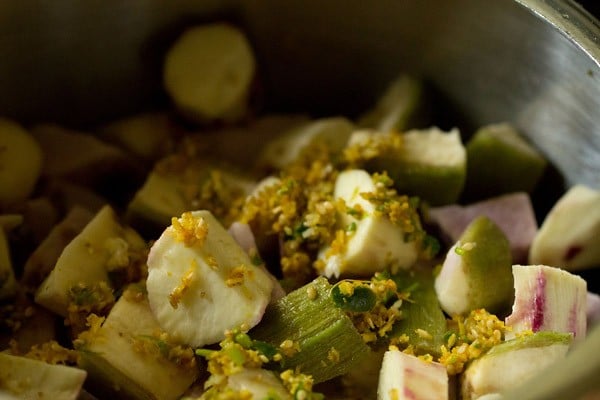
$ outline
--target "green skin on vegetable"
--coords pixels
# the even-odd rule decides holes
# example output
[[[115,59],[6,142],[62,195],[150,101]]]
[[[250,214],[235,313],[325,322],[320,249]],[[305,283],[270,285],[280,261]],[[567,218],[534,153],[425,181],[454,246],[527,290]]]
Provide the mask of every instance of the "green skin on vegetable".
[[[252,338],[278,346],[287,339],[299,344],[300,351],[290,357],[284,357],[281,369],[299,369],[301,373],[312,375],[315,383],[322,382],[343,374],[358,365],[370,351],[344,310],[336,306],[331,297],[331,286],[325,277],[321,277],[308,284],[290,293],[268,308],[260,324],[248,333]],[[339,354],[339,360],[333,360],[328,357],[332,348]]]
[[[488,133],[482,127],[466,145],[467,159],[467,175],[465,191],[465,197],[471,200],[488,198],[502,194],[521,191],[531,193],[540,179],[545,169],[547,163],[542,157],[524,152]]]
[[[465,166],[451,167],[446,166],[442,167],[404,163],[395,156],[382,156],[368,162],[364,168],[371,172],[385,170],[393,181],[395,189],[400,193],[404,193],[413,196],[417,196],[433,206],[439,206],[453,203],[457,201],[462,191],[465,184]]]
[[[336,306],[346,311],[355,312],[367,312],[373,309],[376,304],[377,300],[375,293],[367,286],[358,286],[353,289],[353,293],[349,295],[344,294],[340,288],[339,283],[333,286],[331,293],[331,297]]]
[[[487,352],[486,356],[495,356],[506,352],[538,347],[544,347],[557,344],[571,345],[573,338],[571,334],[555,332],[540,331],[530,335],[526,335],[506,341],[493,347]]]
[[[396,283],[399,291],[410,291],[410,301],[404,301],[401,308],[403,318],[395,324],[390,337],[396,337],[406,334],[409,339],[409,344],[413,345],[417,354],[430,354],[436,357],[440,355],[440,347],[445,343],[444,336],[447,331],[447,322],[436,295],[433,284],[433,277],[431,271],[425,270],[416,270],[412,271],[402,271],[391,277]],[[417,333],[416,329],[422,329],[430,334],[432,338],[425,338]]]
[[[514,297],[514,293],[512,269],[512,256],[509,242],[505,235],[498,226],[484,215],[475,219],[467,228],[459,240],[463,246],[467,243],[475,243],[474,247],[468,250],[460,251],[466,274],[469,280],[469,297],[470,309],[484,308],[492,313],[501,313],[507,311],[511,305]]]

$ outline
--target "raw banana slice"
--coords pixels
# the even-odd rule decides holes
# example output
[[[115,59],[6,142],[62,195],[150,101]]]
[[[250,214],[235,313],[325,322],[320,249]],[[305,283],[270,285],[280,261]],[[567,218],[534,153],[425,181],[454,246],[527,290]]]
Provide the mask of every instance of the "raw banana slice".
[[[178,127],[166,112],[155,112],[135,115],[112,122],[100,130],[100,137],[105,140],[119,146],[128,152],[144,161],[155,161],[164,156],[174,145],[175,136],[181,132],[183,128]]]
[[[435,206],[449,204],[456,202],[464,186],[466,175],[466,152],[461,140],[458,129],[454,129],[449,132],[445,132],[435,127],[423,130],[411,130],[402,135],[392,132],[384,132],[363,130],[355,131],[349,139],[346,154],[360,153],[367,158],[358,164],[370,172],[377,172],[386,171],[394,181],[395,187],[399,193],[417,196]]]
[[[547,216],[534,239],[529,252],[529,264],[541,264],[559,267],[572,271],[593,267],[600,267],[600,191],[581,185],[570,188],[555,205]]]
[[[479,129],[466,145],[467,159],[467,176],[465,190],[465,196],[470,199],[482,199],[506,193],[521,191],[531,193],[542,175],[547,163],[543,156],[528,143],[512,125],[504,123],[486,126]]]
[[[291,394],[287,391],[282,382],[273,372],[268,370],[255,368],[248,368],[227,377],[227,387],[237,392],[247,392],[251,393],[254,399],[269,399],[292,400]]]
[[[87,384],[100,398],[153,399],[175,400],[180,398],[185,391],[198,377],[201,370],[193,358],[193,352],[181,346],[176,346],[161,330],[151,311],[146,297],[137,283],[127,287],[102,324],[86,332],[76,343],[76,348],[79,352],[79,366],[89,372]]]
[[[435,289],[443,310],[452,315],[467,313],[472,310],[483,307],[491,312],[501,312],[509,308],[513,297],[512,260],[510,245],[507,238],[497,225],[484,215],[474,220],[467,228],[457,243],[448,251],[440,272],[435,281]],[[493,282],[493,287],[488,286]]]
[[[487,353],[480,358],[474,361],[468,366],[463,375],[461,384],[462,400],[480,399],[483,395],[502,392],[520,385],[537,375],[545,368],[565,358],[571,342],[571,335],[552,332],[541,332],[525,336],[504,342],[494,347]],[[506,397],[511,399],[516,397]]]
[[[8,354],[0,353],[0,398],[8,400],[31,399],[76,400],[79,395],[86,377],[86,371],[77,368],[60,365],[52,365],[45,362]]]
[[[65,247],[51,272],[38,288],[35,297],[37,303],[62,316],[68,316],[69,294],[71,288],[77,285],[93,285],[103,281],[109,283],[109,270],[127,267],[131,261],[130,255],[143,253],[146,245],[143,239],[133,229],[121,225],[113,209],[109,206],[104,206],[76,237]]]
[[[43,156],[40,146],[36,141],[26,130],[16,123],[8,119],[0,118],[0,209],[27,199],[32,192],[41,172]]]
[[[349,208],[356,207],[360,208],[363,214],[360,219],[347,213],[340,213],[340,226],[348,231],[345,246],[338,243],[333,243],[320,250],[319,257],[324,263],[324,273],[327,277],[352,276],[369,276],[388,267],[401,268],[407,268],[414,264],[418,256],[417,244],[413,241],[405,241],[405,233],[401,227],[391,222],[389,218],[376,212],[376,206],[368,200],[363,197],[363,193],[373,193],[377,191],[376,183],[370,174],[363,170],[356,169],[341,172],[336,181],[334,191],[334,198],[343,200]]]
[[[372,109],[368,111],[359,118],[358,125],[365,128],[370,128],[382,132],[395,131],[402,132],[414,117],[420,106],[423,96],[423,89],[422,82],[414,78],[407,75],[401,75],[390,83],[383,94]]]
[[[384,355],[379,378],[377,400],[393,400],[405,398],[418,400],[435,399],[443,400],[448,398],[448,374],[444,365],[434,362],[429,362],[422,360],[415,356],[403,353],[395,348],[391,348]]]
[[[244,115],[249,91],[255,72],[255,59],[250,45],[243,33],[231,25],[220,23],[216,23],[192,28],[183,33],[167,53],[164,69],[164,86],[176,105],[186,116],[201,122],[217,119],[234,120]]]
[[[263,150],[257,164],[262,169],[282,169],[295,160],[302,151],[312,144],[318,142],[326,144],[333,153],[341,151],[346,144],[355,126],[350,121],[343,117],[333,117],[312,121],[290,130],[286,132],[276,139],[269,142]]]
[[[172,154],[160,160],[148,175],[146,181],[136,193],[128,205],[127,217],[131,224],[143,231],[149,231],[157,234],[169,225],[171,216],[180,215],[186,211],[200,209],[210,209],[216,217],[222,220],[227,217],[232,203],[236,200],[248,194],[254,186],[255,182],[232,168],[219,166],[216,162],[210,161],[203,157],[189,156],[183,152]]]
[[[273,283],[265,271],[254,264],[248,255],[235,241],[208,210],[185,212],[180,219],[173,218],[172,223],[153,245],[148,257],[148,269],[147,288],[149,301],[153,312],[162,328],[177,341],[196,347],[214,343],[224,339],[226,330],[237,328],[248,330],[259,322],[270,299]]]
[[[7,238],[3,228],[0,225],[0,300],[13,296],[17,290],[17,284],[11,260]]]

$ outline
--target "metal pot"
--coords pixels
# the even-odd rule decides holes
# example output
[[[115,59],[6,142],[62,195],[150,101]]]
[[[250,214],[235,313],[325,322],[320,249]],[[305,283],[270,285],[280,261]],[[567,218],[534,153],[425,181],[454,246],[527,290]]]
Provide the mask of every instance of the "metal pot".
[[[388,81],[402,69],[420,76],[430,83],[442,105],[442,115],[453,115],[446,123],[459,123],[465,131],[484,124],[511,120],[559,169],[567,186],[578,182],[600,189],[600,24],[572,0],[378,0],[367,3],[360,0],[264,0],[248,1],[226,0],[174,0],[167,3],[157,0],[101,0],[49,2],[8,0],[0,2],[0,114],[25,122],[52,121],[82,128],[124,114],[168,104],[161,87],[161,62],[166,48],[185,26],[217,18],[228,18],[247,28],[263,68],[268,107],[284,110],[309,110],[316,114],[353,113],[370,104]],[[580,366],[551,370],[552,377],[513,395],[520,399],[575,398],[592,387],[599,391],[600,384],[592,378],[600,372],[600,335],[597,329],[570,360]]]

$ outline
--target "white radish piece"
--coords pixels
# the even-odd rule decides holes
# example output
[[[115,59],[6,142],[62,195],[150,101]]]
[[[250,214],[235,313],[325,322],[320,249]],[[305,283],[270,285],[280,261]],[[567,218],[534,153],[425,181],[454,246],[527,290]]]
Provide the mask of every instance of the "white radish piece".
[[[218,342],[224,338],[226,330],[237,328],[247,330],[258,324],[271,298],[273,282],[264,270],[253,264],[249,256],[208,210],[185,212],[180,219],[174,218],[169,226],[151,248],[148,258],[148,272],[147,285],[148,297],[152,311],[161,327],[177,341],[196,347]]]
[[[577,185],[568,190],[558,201],[546,217],[531,245],[529,256],[529,263],[556,266],[571,271],[600,266],[600,191],[581,185]]]
[[[418,358],[418,357],[401,352],[397,349],[389,349],[384,355],[379,378],[377,400],[394,400],[398,399],[427,400],[433,399],[440,400],[448,399],[448,375],[444,365],[434,362],[427,362]]]
[[[565,358],[572,338],[568,335],[551,332],[541,332],[533,335],[528,335],[504,342],[494,347],[486,354],[470,363],[464,372],[461,381],[461,399],[468,400],[481,399],[483,395],[497,394],[521,385],[538,374],[545,368]]]
[[[549,331],[567,333],[571,333],[575,340],[583,340],[586,335],[587,285],[586,281],[580,277],[561,269],[542,265],[514,265],[512,268],[513,272],[515,289],[515,299],[511,315],[506,318],[506,325],[512,328],[506,335],[508,339],[523,331]]]

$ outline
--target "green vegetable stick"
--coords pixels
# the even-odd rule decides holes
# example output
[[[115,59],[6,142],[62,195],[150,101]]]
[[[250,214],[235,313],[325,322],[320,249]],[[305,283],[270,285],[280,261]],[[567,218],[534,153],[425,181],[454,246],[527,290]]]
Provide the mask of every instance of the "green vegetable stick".
[[[444,342],[444,336],[447,330],[447,324],[444,314],[441,309],[434,289],[432,272],[423,270],[415,270],[411,271],[402,271],[392,277],[396,283],[399,291],[410,290],[410,301],[404,301],[401,308],[403,318],[395,325],[391,337],[398,337],[404,334],[408,336],[409,342],[418,354],[430,354],[437,357],[440,353],[440,347]]]
[[[343,310],[335,305],[331,297],[331,286],[325,277],[320,277],[284,297],[268,309],[261,323],[249,333],[251,337],[278,346],[285,341],[289,340],[299,345],[299,351],[289,357],[284,357],[282,369],[299,369],[302,373],[311,375],[316,383],[325,381],[345,373],[361,362],[370,351]]]

